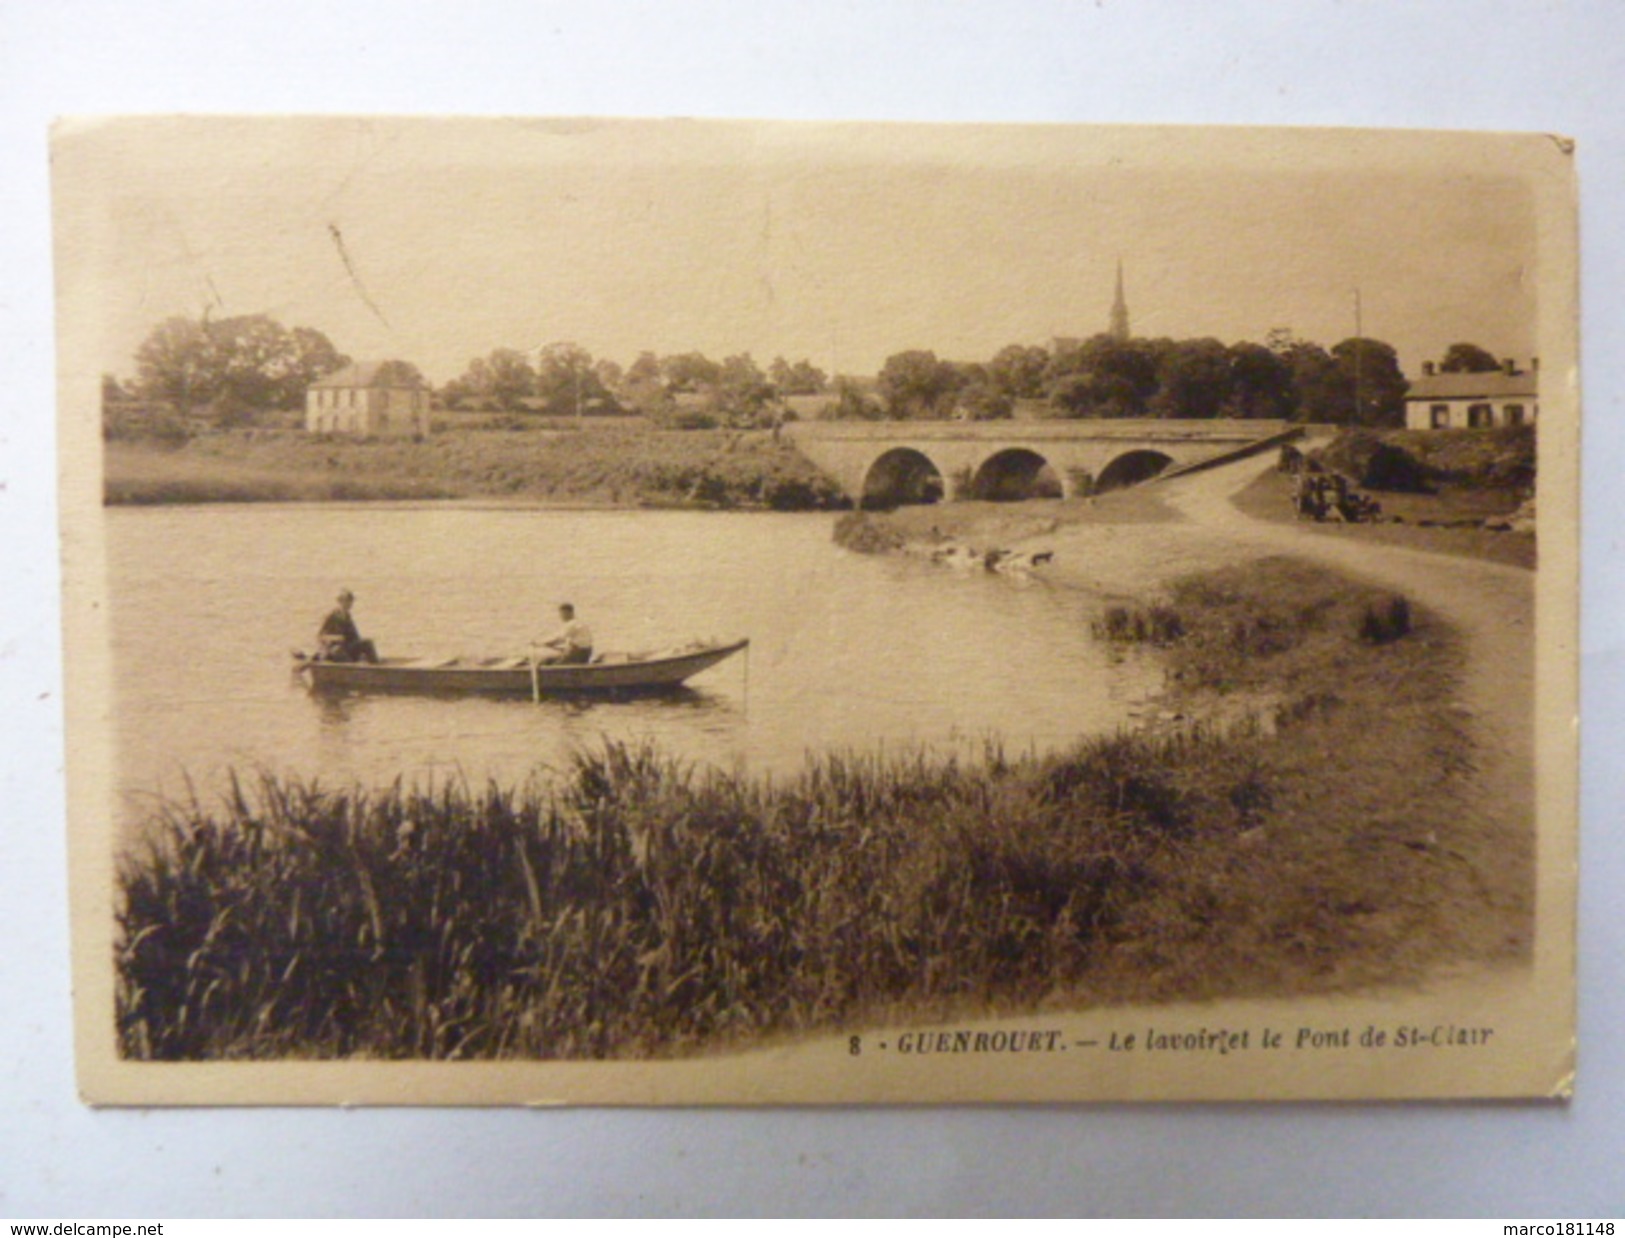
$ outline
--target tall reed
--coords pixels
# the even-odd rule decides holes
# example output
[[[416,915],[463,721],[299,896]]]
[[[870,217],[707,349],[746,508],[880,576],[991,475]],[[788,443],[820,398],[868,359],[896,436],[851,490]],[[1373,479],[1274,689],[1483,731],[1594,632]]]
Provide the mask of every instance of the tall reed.
[[[1227,828],[1232,815],[1220,796],[1188,794],[1161,770],[1190,758],[1205,740],[1165,736],[1095,740],[1068,757],[966,765],[946,756],[825,754],[811,759],[800,778],[778,784],[692,769],[644,747],[610,743],[578,760],[559,786],[524,791],[454,785],[337,792],[266,776],[250,791],[236,782],[220,806],[166,805],[153,843],[120,867],[118,1020],[125,1053],[150,1058],[364,1054],[392,1057],[603,1056],[676,1050],[703,1041],[827,1025],[885,1006],[1031,1001],[1082,973],[1103,929],[1144,884],[1150,855],[1198,828]]]

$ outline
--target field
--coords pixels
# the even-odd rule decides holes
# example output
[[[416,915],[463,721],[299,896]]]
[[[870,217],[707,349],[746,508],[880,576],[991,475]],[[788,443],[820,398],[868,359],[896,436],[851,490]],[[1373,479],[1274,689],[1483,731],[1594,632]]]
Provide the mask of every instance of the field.
[[[328,789],[263,780],[217,804],[171,803],[149,823],[150,846],[121,860],[118,883],[118,1036],[127,1057],[169,1059],[313,1057],[600,1058],[683,1054],[899,1020],[1252,994],[1284,996],[1415,982],[1442,962],[1523,960],[1530,946],[1531,840],[1470,805],[1475,753],[1455,697],[1464,654],[1459,634],[1425,610],[1296,560],[1269,559],[1185,579],[1156,601],[1158,618],[1101,615],[1100,639],[1157,641],[1174,686],[1166,712],[1194,720],[1082,743],[1066,754],[1009,759],[993,745],[981,760],[832,753],[812,758],[798,777],[772,782],[687,767],[650,749],[609,746],[582,757],[564,780],[518,788],[458,786]]]
[[[537,502],[810,510],[843,505],[837,488],[788,444],[765,432],[656,430],[638,421],[618,420],[579,428],[548,428],[522,423],[473,423],[435,434],[422,441],[311,436],[301,431],[256,429],[206,433],[174,446],[117,439],[106,444],[104,498],[113,504],[374,499],[490,498]]]

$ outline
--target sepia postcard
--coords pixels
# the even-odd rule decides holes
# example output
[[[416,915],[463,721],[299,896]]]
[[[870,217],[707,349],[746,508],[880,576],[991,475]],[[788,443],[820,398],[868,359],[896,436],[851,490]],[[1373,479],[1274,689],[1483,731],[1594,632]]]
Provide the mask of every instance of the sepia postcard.
[[[1575,1085],[1579,425],[1576,185],[1572,143],[1541,134],[531,119],[153,117],[64,120],[53,133],[72,921],[80,1090],[91,1104],[778,1104],[1569,1097]]]

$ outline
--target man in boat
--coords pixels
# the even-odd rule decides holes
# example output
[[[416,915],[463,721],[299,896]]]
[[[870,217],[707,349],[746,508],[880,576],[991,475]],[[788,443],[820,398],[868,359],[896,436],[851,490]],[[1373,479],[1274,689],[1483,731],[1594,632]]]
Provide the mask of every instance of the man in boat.
[[[575,609],[571,603],[563,603],[558,607],[562,626],[556,636],[540,644],[542,648],[554,650],[552,654],[539,658],[538,663],[551,665],[564,664],[585,664],[591,661],[593,649],[593,638],[590,628],[583,622],[576,618]]]
[[[321,660],[337,662],[359,662],[378,663],[378,657],[373,641],[362,638],[351,614],[355,596],[347,587],[338,595],[336,608],[325,618],[318,632],[318,656]]]

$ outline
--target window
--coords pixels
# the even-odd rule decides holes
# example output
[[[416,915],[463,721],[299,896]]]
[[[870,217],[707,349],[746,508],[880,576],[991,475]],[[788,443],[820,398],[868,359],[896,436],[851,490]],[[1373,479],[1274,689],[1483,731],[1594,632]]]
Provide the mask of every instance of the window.
[[[1430,406],[1430,427],[1436,429],[1449,427],[1449,404],[1437,403]]]
[[[1492,427],[1494,422],[1492,405],[1485,403],[1469,405],[1468,414],[1468,425],[1473,428]]]
[[[1504,407],[1504,424],[1511,426],[1518,426],[1524,424],[1525,418],[1525,407],[1521,404],[1509,404]]]

